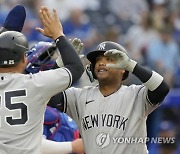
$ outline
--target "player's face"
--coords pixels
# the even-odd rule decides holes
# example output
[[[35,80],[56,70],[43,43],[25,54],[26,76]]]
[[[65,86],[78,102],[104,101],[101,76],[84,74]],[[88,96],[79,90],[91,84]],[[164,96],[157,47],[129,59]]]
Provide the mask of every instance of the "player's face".
[[[94,71],[96,76],[99,81],[102,80],[115,81],[117,78],[118,82],[122,77],[125,71],[123,70],[110,68],[106,67],[106,64],[111,63],[111,64],[115,64],[116,62],[115,60],[109,57],[105,56],[102,54],[100,55],[96,58],[96,62]]]

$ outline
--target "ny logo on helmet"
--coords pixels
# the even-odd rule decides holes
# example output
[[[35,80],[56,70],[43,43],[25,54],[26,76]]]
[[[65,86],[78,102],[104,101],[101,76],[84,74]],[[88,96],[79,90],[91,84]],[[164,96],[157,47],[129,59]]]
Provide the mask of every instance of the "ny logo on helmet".
[[[106,44],[105,43],[101,43],[99,46],[98,50],[105,50],[105,46]]]

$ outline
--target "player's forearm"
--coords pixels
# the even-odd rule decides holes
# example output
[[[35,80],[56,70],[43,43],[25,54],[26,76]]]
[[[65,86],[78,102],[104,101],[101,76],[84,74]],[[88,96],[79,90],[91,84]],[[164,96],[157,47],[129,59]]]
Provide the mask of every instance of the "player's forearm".
[[[134,68],[132,73],[138,77],[148,89],[148,93],[147,98],[152,104],[156,104],[162,102],[165,97],[168,93],[169,92],[169,88],[168,86],[163,79],[163,77],[157,73],[141,66],[137,64],[136,65]]]
[[[72,151],[75,153],[79,153],[83,154],[85,152],[84,149],[84,145],[82,139],[78,138],[80,139],[77,139],[73,141],[72,142]]]
[[[67,37],[61,36],[60,37],[56,39],[56,42],[55,40],[58,49],[59,49],[62,59],[64,66],[64,67],[69,68],[67,69],[71,72],[73,80],[73,83],[79,79],[83,73],[84,71],[83,65],[80,58],[79,57],[73,46],[66,38]]]
[[[147,69],[141,66],[135,61],[129,58],[124,48],[121,52],[121,50],[113,49],[105,52],[104,55],[107,56],[111,57],[116,60],[116,64],[108,64],[106,65],[107,67],[123,69],[127,71],[131,72],[139,78],[148,89],[147,95],[147,99],[150,103],[155,104],[162,102],[165,97],[169,91],[169,87],[167,85],[164,81],[162,76],[155,72]]]
[[[54,154],[67,153],[71,153],[72,151],[72,143],[70,142],[57,142],[45,139],[43,139],[42,142],[42,154]]]

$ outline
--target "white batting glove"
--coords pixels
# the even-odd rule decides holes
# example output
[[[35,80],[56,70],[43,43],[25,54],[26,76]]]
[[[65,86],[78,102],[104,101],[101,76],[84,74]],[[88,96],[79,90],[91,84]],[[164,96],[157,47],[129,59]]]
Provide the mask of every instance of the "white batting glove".
[[[84,45],[81,41],[80,39],[76,38],[74,38],[71,42],[71,39],[69,40],[72,44],[76,50],[78,55],[79,55],[80,59],[84,57],[84,55],[79,53],[82,51]],[[62,60],[60,56],[56,59],[56,62],[59,67],[63,67],[64,65]]]
[[[72,44],[76,50],[78,54],[79,55],[82,50],[84,45],[81,41],[80,39],[76,38],[74,38],[71,43],[72,43]]]
[[[112,58],[115,59],[116,63],[117,64],[108,64],[105,66],[112,68],[122,69],[126,70],[130,72],[133,72],[135,65],[136,67],[137,62],[136,62],[128,57],[128,55],[122,51],[115,49],[111,49],[113,50],[109,50],[104,53],[104,55]]]

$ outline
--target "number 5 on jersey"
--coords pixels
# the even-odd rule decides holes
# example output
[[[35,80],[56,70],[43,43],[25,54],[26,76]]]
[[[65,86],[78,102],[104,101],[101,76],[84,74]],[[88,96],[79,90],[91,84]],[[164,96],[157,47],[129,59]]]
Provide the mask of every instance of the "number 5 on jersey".
[[[27,122],[28,118],[27,109],[27,105],[22,102],[13,102],[12,99],[14,97],[21,97],[26,96],[26,90],[17,90],[15,91],[9,91],[4,93],[4,98],[5,98],[3,102],[2,97],[1,95],[0,98],[0,108],[1,110],[3,106],[4,107],[9,111],[12,111],[12,112],[18,109],[19,113],[20,114],[16,117],[15,117],[11,114],[6,115],[4,118],[0,117],[0,126],[1,128],[1,124],[4,120],[5,123],[7,123],[12,126],[15,125],[25,124]],[[7,112],[9,113],[11,112]]]

